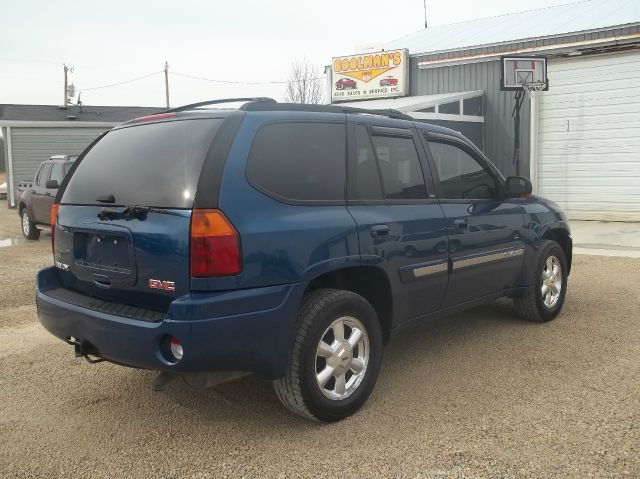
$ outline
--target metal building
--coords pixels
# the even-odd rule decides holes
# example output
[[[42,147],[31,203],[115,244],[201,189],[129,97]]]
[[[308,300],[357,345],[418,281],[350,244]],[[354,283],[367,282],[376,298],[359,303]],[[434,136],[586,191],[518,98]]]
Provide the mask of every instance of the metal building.
[[[640,105],[640,2],[625,0],[591,0],[517,13],[429,28],[408,35],[384,45],[385,50],[408,49],[410,57],[409,74],[409,98],[357,102],[360,107],[377,102],[376,108],[393,107],[400,100],[407,102],[413,97],[424,103],[436,95],[482,92],[484,100],[482,110],[482,149],[505,175],[516,175],[516,166],[513,162],[514,130],[513,118],[514,92],[500,91],[501,55],[545,55],[548,59],[549,91],[541,93],[536,101],[524,100],[521,112],[521,133],[520,174],[532,178],[535,191],[558,202],[573,219],[640,221]],[[465,132],[454,123],[461,120],[437,107],[429,119],[413,113],[410,108],[403,110],[417,119],[447,121],[445,125]],[[466,114],[462,103],[458,115]]]
[[[88,106],[63,108],[51,105],[17,105],[5,104],[0,106],[0,128],[4,142],[5,169],[7,176],[7,200],[10,207],[15,207],[15,195],[18,182],[24,179],[32,179],[40,163],[55,154],[79,154],[100,134],[118,124],[133,118],[159,112],[159,108],[104,106]]]

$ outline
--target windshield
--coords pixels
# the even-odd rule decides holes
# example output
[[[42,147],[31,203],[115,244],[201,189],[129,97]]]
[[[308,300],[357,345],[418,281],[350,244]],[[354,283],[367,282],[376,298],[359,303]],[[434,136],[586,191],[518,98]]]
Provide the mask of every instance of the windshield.
[[[191,208],[203,161],[215,133],[223,119],[194,119],[188,120],[144,124],[113,130],[106,135],[85,156],[73,174],[61,199],[62,204],[101,205],[138,205],[165,208]]]

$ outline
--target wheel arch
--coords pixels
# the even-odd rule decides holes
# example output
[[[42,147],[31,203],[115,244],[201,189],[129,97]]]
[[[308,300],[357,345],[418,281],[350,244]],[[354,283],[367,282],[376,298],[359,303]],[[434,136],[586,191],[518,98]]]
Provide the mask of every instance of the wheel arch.
[[[390,338],[393,324],[393,296],[390,282],[385,270],[374,266],[350,266],[329,271],[318,275],[309,282],[305,293],[322,288],[328,288],[341,289],[353,292],[362,296],[370,303],[376,312],[382,328],[384,344],[388,343]]]
[[[551,228],[545,231],[540,238],[554,241],[559,244],[562,248],[564,252],[567,263],[567,275],[571,272],[572,258],[572,240],[569,232],[566,228],[558,227],[555,228]]]

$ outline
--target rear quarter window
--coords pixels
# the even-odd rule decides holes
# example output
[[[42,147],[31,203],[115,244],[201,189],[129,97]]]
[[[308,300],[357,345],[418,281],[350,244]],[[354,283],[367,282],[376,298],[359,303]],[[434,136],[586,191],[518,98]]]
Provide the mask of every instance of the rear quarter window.
[[[305,123],[287,122],[268,124],[260,129],[253,142],[247,166],[247,179],[256,189],[279,200],[286,202],[345,202],[345,124],[312,122]]]

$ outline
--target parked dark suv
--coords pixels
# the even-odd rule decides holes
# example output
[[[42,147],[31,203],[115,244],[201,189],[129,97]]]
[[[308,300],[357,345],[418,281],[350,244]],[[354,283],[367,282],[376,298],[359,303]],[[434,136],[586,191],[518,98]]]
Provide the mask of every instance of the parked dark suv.
[[[531,195],[531,183],[520,177],[504,178],[474,145],[455,131],[414,121],[401,113],[330,106],[280,104],[268,99],[253,99],[236,110],[204,109],[198,104],[128,122],[111,130],[89,147],[75,163],[56,196],[57,217],[53,228],[55,265],[37,273],[37,301],[40,321],[50,332],[73,345],[78,356],[162,372],[155,386],[163,387],[170,377],[184,377],[190,384],[205,385],[249,371],[273,379],[277,395],[292,412],[323,421],[335,421],[354,413],[371,394],[380,370],[383,346],[398,330],[424,320],[440,317],[506,296],[525,319],[542,322],[556,318],[564,302],[573,247],[566,218],[554,203]]]

